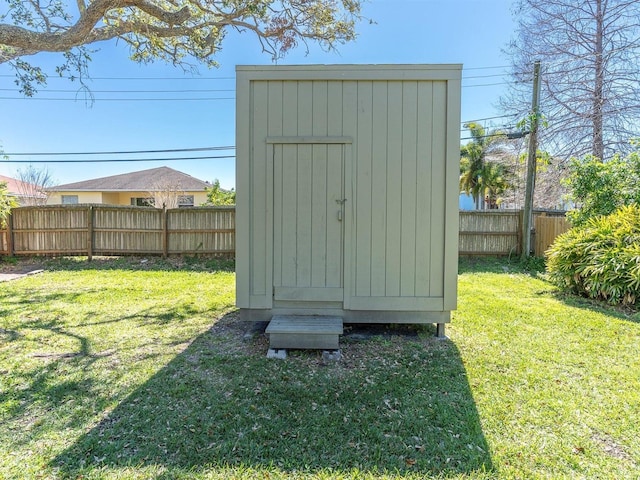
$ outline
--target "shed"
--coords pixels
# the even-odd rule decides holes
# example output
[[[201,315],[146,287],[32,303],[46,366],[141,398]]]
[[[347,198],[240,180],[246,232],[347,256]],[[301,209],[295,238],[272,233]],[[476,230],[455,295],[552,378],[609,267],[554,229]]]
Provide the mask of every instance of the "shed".
[[[345,323],[435,323],[441,336],[457,301],[458,209],[461,76],[461,65],[355,65],[237,66],[237,106],[236,175],[237,199],[236,248],[237,304],[245,320],[267,320],[277,315],[340,317]]]

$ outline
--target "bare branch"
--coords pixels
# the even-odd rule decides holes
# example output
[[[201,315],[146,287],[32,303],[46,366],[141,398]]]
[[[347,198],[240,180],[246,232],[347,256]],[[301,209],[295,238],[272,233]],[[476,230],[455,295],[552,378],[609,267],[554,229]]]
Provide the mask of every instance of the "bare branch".
[[[550,126],[541,132],[541,140],[547,148],[554,148],[553,154],[565,156],[581,156],[588,153],[604,159],[617,151],[624,152],[628,150],[630,136],[638,136],[640,126],[636,122],[640,101],[640,73],[637,68],[640,58],[640,4],[633,0],[586,0],[580,3],[569,0],[519,0],[515,9],[520,15],[516,39],[512,42],[507,51],[512,57],[512,74],[515,79],[521,79],[524,72],[531,69],[534,60],[541,59],[543,66],[541,104]],[[528,109],[531,97],[530,86],[516,84],[512,90],[501,99],[501,106],[510,113],[524,114]]]
[[[36,168],[29,164],[25,169],[18,169],[16,173],[17,185],[21,205],[26,206],[45,205],[49,195],[49,188],[54,186],[54,181],[52,176],[48,169],[44,168]]]

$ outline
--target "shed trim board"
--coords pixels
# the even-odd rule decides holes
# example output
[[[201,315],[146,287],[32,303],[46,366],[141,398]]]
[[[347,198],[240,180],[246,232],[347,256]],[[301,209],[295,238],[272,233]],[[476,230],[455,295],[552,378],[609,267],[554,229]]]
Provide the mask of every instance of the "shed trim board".
[[[338,314],[348,322],[446,323],[457,299],[458,196],[461,65],[319,65],[297,66],[237,66],[237,139],[236,184],[237,188],[236,261],[237,305],[246,318],[262,319],[266,314]]]
[[[273,316],[284,315],[296,315],[312,317],[319,316],[334,316],[343,318],[343,323],[362,324],[387,324],[391,323],[414,324],[450,323],[450,311],[408,311],[372,310],[346,310],[338,308],[326,308],[325,306],[307,307],[303,305],[298,307],[263,309],[240,309],[240,321],[247,321],[258,322],[269,321]]]
[[[241,76],[256,80],[326,80],[344,81],[373,80],[380,81],[424,80],[428,81],[441,80],[459,80],[461,76],[462,64],[427,64],[346,65],[290,65],[268,66],[244,66],[240,65],[236,67],[236,77],[238,81]]]

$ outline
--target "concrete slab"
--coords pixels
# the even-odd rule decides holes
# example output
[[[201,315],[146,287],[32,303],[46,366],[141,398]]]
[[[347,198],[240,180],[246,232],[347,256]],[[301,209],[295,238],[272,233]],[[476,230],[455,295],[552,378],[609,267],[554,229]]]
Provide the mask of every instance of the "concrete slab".
[[[33,275],[36,274],[41,273],[45,270],[39,269],[35,269],[37,270],[33,270],[25,272],[0,273],[0,282],[14,280],[25,277],[29,275]]]
[[[267,352],[267,358],[272,359],[283,359],[283,360],[287,358],[287,353],[286,349],[277,349],[269,348]]]
[[[324,350],[322,353],[322,359],[324,364],[340,362],[341,358],[341,350]]]

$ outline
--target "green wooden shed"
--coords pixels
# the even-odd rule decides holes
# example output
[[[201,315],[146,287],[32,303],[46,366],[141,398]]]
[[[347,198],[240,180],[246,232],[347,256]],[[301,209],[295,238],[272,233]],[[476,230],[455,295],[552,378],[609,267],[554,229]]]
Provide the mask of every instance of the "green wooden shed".
[[[435,323],[441,336],[457,300],[458,203],[461,76],[461,65],[308,65],[300,66],[237,66],[237,185],[236,253],[237,303],[243,319],[259,321],[287,315],[316,322],[322,315],[348,323]]]

